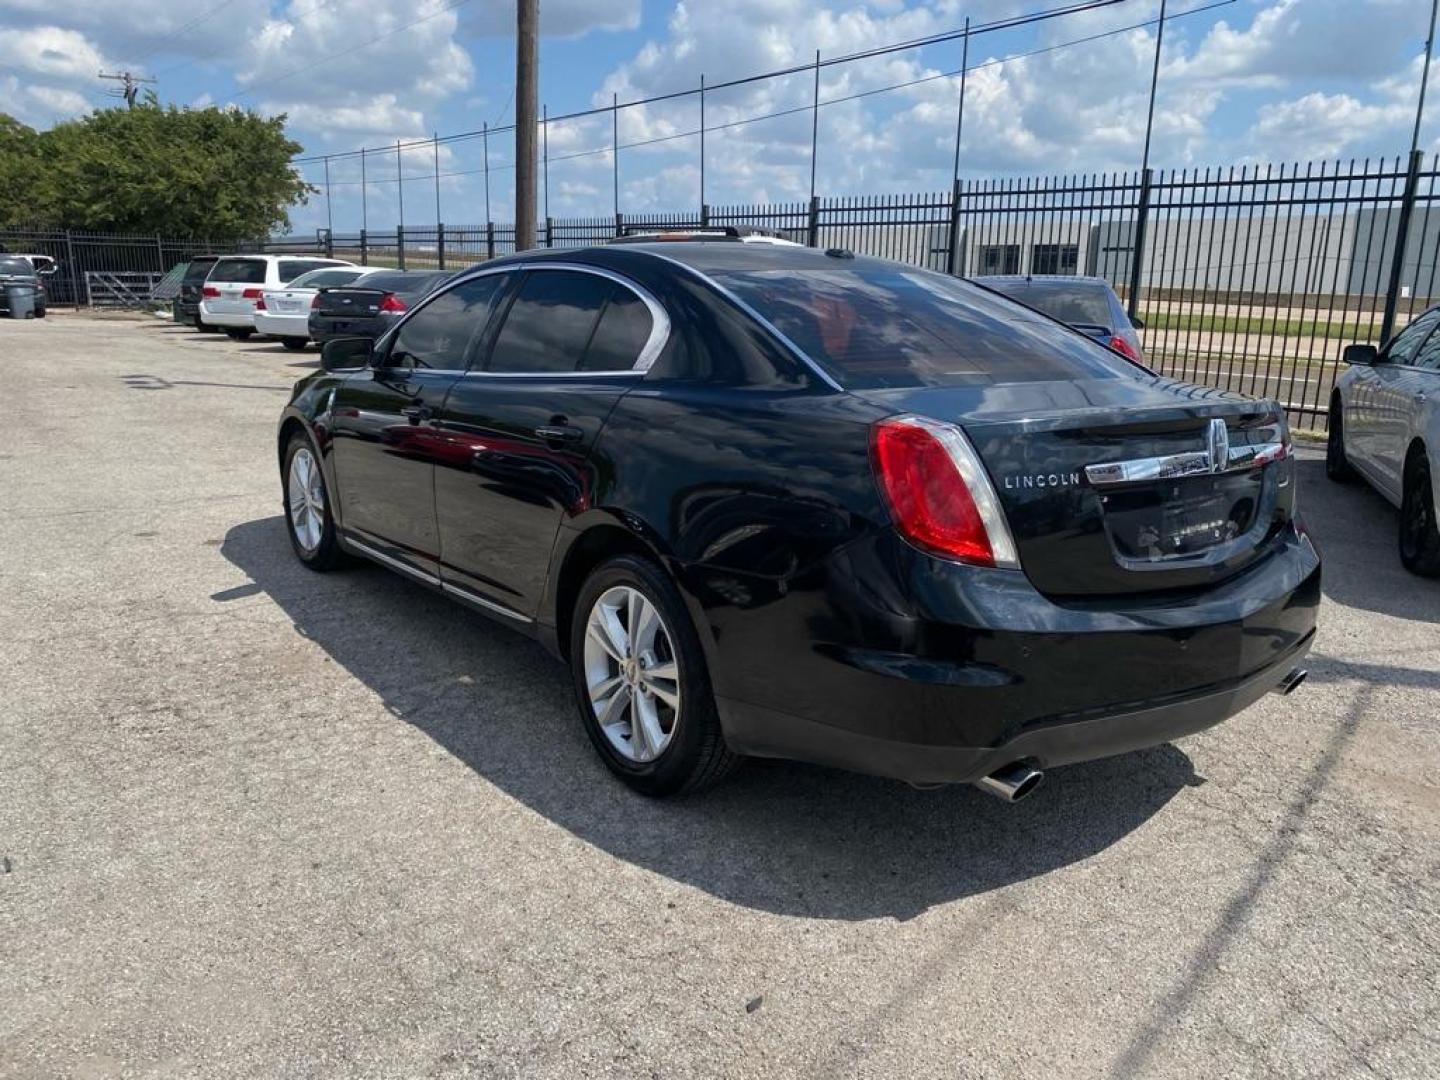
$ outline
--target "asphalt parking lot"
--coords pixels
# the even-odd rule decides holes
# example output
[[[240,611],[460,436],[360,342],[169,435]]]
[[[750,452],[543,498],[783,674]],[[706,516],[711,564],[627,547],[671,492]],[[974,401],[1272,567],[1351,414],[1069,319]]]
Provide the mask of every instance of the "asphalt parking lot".
[[[1440,584],[1407,576],[1395,557],[1396,513],[1368,489],[1329,486],[1313,451],[1301,462],[1301,503],[1327,560],[1325,603],[1308,685],[1175,746],[1052,772],[1031,800],[1008,807],[968,787],[931,791],[800,765],[756,761],[711,794],[659,804],[629,793],[604,772],[573,715],[564,670],[530,642],[377,567],[314,576],[292,559],[281,518],[273,428],[288,387],[317,357],[146,321],[65,316],[0,326],[5,421],[0,426],[0,1077],[26,1077],[1436,1077],[1440,1066]]]

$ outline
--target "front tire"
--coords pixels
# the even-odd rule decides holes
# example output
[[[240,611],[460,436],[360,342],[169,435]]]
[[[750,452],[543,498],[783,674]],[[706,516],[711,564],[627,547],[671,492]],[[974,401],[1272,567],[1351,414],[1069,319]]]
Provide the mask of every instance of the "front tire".
[[[1440,576],[1440,525],[1437,525],[1432,478],[1426,453],[1422,451],[1412,454],[1406,465],[1399,526],[1399,548],[1401,561],[1407,570],[1420,576],[1429,577]]]
[[[344,555],[339,546],[331,503],[318,455],[309,439],[297,431],[288,442],[284,459],[283,482],[287,529],[295,555],[307,568],[320,572],[331,570],[342,564]]]
[[[309,343],[309,338],[289,337],[284,337],[281,341],[284,348],[291,351],[301,351],[305,350]]]
[[[1329,410],[1326,452],[1326,475],[1332,481],[1338,483],[1352,483],[1356,477],[1355,469],[1349,463],[1344,444],[1343,419],[1343,408],[1338,394],[1332,401]]]
[[[623,556],[605,562],[592,573],[581,588],[572,614],[569,652],[574,688],[582,725],[606,765],[629,786],[646,795],[658,797],[701,790],[726,776],[741,760],[724,741],[700,641],[676,587],[658,566],[643,557]]]

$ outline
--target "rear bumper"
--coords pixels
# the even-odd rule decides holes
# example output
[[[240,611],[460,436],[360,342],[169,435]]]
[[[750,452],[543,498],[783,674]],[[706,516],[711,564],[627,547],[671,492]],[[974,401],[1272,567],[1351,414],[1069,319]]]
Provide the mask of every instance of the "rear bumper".
[[[314,341],[322,344],[332,339],[362,337],[376,339],[392,326],[394,320],[379,316],[360,318],[333,318],[325,316],[313,315],[308,318],[308,335]]]
[[[898,556],[900,581],[886,584],[879,569],[895,552],[853,560],[867,567],[866,594],[886,597],[885,611],[837,613],[792,597],[779,601],[762,623],[721,625],[711,649],[715,689],[727,741],[742,754],[803,760],[921,783],[969,782],[1020,759],[1045,767],[1104,757],[1170,741],[1221,722],[1247,707],[1285,678],[1311,648],[1320,595],[1320,560],[1309,540],[1296,533],[1259,567],[1218,588],[1177,599],[1107,606],[1052,603],[1014,571],[975,571],[910,553]],[[815,629],[859,627],[865,640],[816,640]],[[899,597],[909,593],[911,610],[898,617]],[[853,605],[859,594],[833,581]]]
[[[202,300],[199,306],[199,315],[205,323],[216,326],[254,328],[255,313],[253,309],[243,312],[215,311],[206,302]]]
[[[309,314],[281,314],[266,312],[257,312],[254,316],[254,327],[258,333],[280,337],[295,337],[309,339]]]

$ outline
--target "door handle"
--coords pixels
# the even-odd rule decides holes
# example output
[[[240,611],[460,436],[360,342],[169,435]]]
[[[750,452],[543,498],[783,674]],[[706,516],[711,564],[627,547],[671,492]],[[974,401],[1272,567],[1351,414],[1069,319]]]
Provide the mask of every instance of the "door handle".
[[[554,424],[550,425],[543,425],[534,429],[534,435],[548,442],[573,443],[580,441],[584,434],[583,430],[574,426],[563,424]]]
[[[426,404],[412,404],[402,409],[402,414],[414,425],[430,419],[433,415],[433,410]]]

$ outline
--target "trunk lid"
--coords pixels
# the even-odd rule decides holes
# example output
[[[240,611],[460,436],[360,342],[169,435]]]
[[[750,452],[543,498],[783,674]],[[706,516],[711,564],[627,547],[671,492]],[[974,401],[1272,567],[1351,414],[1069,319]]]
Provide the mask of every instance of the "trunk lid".
[[[985,466],[1014,538],[1022,569],[1039,591],[1058,598],[1098,597],[1204,587],[1236,575],[1268,554],[1294,513],[1293,467],[1281,409],[1275,404],[1157,377],[1038,382],[860,391],[862,397],[884,406],[961,425]]]
[[[370,318],[376,314],[387,291],[382,289],[349,286],[321,288],[316,295],[318,299],[314,310],[323,316],[349,318]]]
[[[267,290],[264,295],[267,310],[276,314],[308,314],[312,300],[317,292],[313,289],[301,288],[297,289]]]

